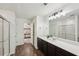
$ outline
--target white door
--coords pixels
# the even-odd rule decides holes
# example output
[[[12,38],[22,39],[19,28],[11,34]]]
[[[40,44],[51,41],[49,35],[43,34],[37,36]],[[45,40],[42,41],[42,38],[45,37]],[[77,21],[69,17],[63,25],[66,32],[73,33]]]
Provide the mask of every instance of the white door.
[[[3,41],[4,45],[4,55],[8,55],[9,53],[9,23],[8,22],[4,20],[4,43]]]
[[[4,55],[3,54],[3,50],[2,43],[2,19],[0,17],[0,56]]]

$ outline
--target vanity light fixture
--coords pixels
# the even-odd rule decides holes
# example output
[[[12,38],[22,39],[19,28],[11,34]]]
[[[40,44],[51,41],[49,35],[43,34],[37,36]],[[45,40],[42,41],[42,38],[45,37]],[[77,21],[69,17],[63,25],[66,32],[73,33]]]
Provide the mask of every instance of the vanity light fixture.
[[[59,13],[55,16],[58,17],[62,16],[61,15],[61,13]]]
[[[65,16],[66,14],[65,10],[64,12],[60,13],[62,16]]]
[[[49,20],[52,20],[53,18],[53,16],[51,16],[50,15]]]
[[[62,9],[52,14],[49,18],[49,20],[51,20],[56,19],[56,18],[61,16],[63,11]]]

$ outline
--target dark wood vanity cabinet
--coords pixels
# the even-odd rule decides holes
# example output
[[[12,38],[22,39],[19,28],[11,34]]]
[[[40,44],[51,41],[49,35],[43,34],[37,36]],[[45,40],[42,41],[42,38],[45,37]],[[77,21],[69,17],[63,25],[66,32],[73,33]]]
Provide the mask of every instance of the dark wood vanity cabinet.
[[[43,45],[42,47],[43,43],[42,39],[38,38],[37,39],[37,45],[39,50],[43,51]]]
[[[55,48],[54,45],[50,44],[49,43],[45,41],[40,38],[37,38],[37,43],[38,49],[42,51],[43,52],[45,56],[54,56],[55,54],[55,50],[54,52]]]
[[[45,41],[40,38],[37,38],[37,43],[38,49],[42,51],[43,52],[45,56],[77,56],[67,51],[56,46]]]
[[[48,43],[45,41],[39,38],[38,37],[37,43],[38,49],[42,51],[44,54],[45,55],[47,56],[48,52],[47,54],[48,49],[47,51],[48,47]]]
[[[43,48],[43,52],[47,57],[48,53],[48,49],[47,51],[48,47],[47,42],[43,41],[43,46],[42,44]]]
[[[58,56],[75,56],[75,55],[67,51],[56,46],[55,49],[55,55]]]
[[[55,56],[55,46],[49,43],[48,44],[48,56]]]

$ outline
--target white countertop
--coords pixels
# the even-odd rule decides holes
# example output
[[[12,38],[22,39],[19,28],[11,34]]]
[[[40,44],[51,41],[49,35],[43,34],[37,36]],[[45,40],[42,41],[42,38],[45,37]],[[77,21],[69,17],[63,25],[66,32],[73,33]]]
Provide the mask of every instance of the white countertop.
[[[73,54],[78,55],[79,55],[79,46],[77,45],[70,44],[66,42],[64,42],[60,40],[54,40],[48,39],[45,37],[38,37],[50,43],[63,49]]]

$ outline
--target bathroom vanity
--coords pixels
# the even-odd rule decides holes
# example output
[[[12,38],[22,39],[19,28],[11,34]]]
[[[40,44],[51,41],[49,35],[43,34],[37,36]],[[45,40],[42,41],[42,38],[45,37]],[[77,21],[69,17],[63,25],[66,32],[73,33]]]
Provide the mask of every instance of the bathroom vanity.
[[[79,54],[75,54],[78,53],[79,53],[79,52],[74,51],[78,48],[76,48],[72,45],[70,45],[67,43],[61,41],[55,40],[51,40],[44,38],[39,38],[38,36],[37,41],[38,49],[42,51],[45,55],[46,56],[74,56],[79,55]],[[72,48],[72,46],[73,46],[73,47]],[[78,51],[79,51],[79,50],[78,49]]]

